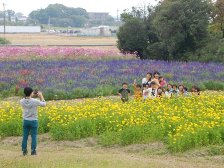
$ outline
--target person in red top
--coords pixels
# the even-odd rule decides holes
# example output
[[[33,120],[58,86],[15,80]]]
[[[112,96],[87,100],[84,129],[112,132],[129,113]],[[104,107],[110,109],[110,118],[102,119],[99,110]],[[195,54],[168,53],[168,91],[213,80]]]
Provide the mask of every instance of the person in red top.
[[[160,76],[159,79],[159,83],[161,88],[164,88],[165,87],[167,83],[165,79],[164,80],[163,76]]]

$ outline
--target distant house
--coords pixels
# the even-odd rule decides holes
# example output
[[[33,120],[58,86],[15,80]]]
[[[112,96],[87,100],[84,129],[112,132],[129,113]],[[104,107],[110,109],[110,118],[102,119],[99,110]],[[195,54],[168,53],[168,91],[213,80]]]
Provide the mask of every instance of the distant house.
[[[108,19],[110,17],[109,13],[104,13],[92,12],[88,12],[89,18],[90,20],[95,21],[100,21],[98,20],[103,21],[104,21]]]
[[[11,16],[11,22],[16,22],[16,17],[15,16]]]
[[[28,18],[29,17],[23,16],[11,16],[10,19],[10,21],[8,17],[5,18],[6,20],[7,21],[14,22],[14,23],[18,21],[22,22],[26,22]],[[3,17],[0,17],[0,21],[4,21],[4,19]]]
[[[28,18],[29,17],[23,16],[17,16],[17,20],[19,21],[26,22]]]
[[[9,34],[20,33],[40,33],[41,31],[41,27],[39,26],[6,26],[5,29],[5,33]],[[4,33],[4,26],[0,26],[0,33]]]

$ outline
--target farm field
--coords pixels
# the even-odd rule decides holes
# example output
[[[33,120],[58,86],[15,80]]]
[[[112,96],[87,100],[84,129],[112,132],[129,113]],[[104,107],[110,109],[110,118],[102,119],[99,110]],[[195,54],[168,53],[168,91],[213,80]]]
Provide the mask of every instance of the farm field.
[[[47,34],[41,34],[43,33],[39,34],[6,34],[5,36],[12,44],[29,45],[39,45],[43,46],[52,45],[106,45],[104,44],[111,45],[116,45],[117,38],[115,37],[83,37],[67,36],[63,36]],[[110,48],[116,49],[116,46],[111,46],[113,47],[103,47],[112,49]],[[3,37],[3,35],[0,36]]]

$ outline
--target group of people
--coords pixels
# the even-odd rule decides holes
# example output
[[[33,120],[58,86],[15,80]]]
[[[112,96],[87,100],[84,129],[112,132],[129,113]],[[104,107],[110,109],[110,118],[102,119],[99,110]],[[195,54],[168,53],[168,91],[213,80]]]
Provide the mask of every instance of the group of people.
[[[134,89],[134,98],[138,100],[154,99],[155,98],[167,97],[169,98],[175,96],[185,96],[189,95],[187,87],[181,84],[179,85],[173,84],[168,84],[165,79],[161,76],[159,72],[155,71],[153,74],[149,72],[147,73],[145,78],[142,79],[142,84],[137,84],[136,80],[134,80],[134,85],[133,83]],[[123,102],[127,102],[128,101],[131,94],[130,88],[129,90],[128,87],[128,83],[123,83],[121,88],[118,92],[118,94]],[[200,95],[200,89],[196,86],[192,86],[191,91],[192,95]]]

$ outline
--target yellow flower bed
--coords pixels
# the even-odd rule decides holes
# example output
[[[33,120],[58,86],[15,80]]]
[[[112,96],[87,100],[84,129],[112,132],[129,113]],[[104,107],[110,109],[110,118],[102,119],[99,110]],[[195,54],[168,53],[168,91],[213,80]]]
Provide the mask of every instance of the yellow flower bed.
[[[127,130],[137,127],[142,130],[141,135],[137,132],[133,134],[133,138],[135,141],[130,140],[131,136],[126,144],[140,142],[145,142],[146,139],[159,139],[164,141],[173,151],[182,151],[193,147],[206,145],[216,143],[224,143],[224,97],[223,93],[206,94],[206,92],[199,96],[193,96],[173,98],[169,99],[165,98],[145,101],[146,102],[132,101],[124,104],[117,100],[99,99],[92,100],[90,99],[77,103],[70,101],[62,101],[48,102],[47,108],[39,108],[39,132],[50,132],[53,137],[58,140],[68,139],[69,140],[77,139],[85,137],[104,134],[106,132],[117,132],[121,139],[123,133]],[[7,102],[0,102],[0,136],[22,135],[22,110],[19,104]],[[137,134],[139,136],[136,141]]]

